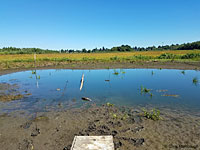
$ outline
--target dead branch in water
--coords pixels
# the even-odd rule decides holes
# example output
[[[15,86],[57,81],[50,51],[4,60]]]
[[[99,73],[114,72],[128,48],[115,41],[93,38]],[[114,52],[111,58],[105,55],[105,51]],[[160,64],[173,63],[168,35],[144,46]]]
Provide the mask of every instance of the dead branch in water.
[[[80,91],[81,91],[83,86],[84,80],[84,75],[83,73],[81,80]]]

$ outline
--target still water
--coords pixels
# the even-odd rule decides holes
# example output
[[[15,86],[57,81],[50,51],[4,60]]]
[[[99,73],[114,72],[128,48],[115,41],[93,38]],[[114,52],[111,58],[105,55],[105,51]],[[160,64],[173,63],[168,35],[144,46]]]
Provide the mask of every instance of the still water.
[[[63,109],[76,107],[80,107],[88,103],[103,104],[109,102],[119,106],[146,107],[148,106],[156,108],[161,108],[178,109],[192,112],[196,112],[200,111],[200,83],[193,83],[194,78],[200,79],[200,71],[188,70],[183,71],[179,70],[161,69],[116,69],[94,70],[78,70],[58,69],[60,70],[51,69],[49,70],[36,70],[36,74],[31,71],[18,72],[0,76],[0,83],[18,84],[20,92],[27,91],[32,94],[20,100],[9,102],[0,102],[0,112],[11,112],[17,110],[25,110],[30,112],[35,111],[47,111],[50,109]],[[84,75],[84,82],[82,90],[80,92],[80,81],[83,73]],[[91,102],[87,102],[80,99],[83,97],[87,97],[93,100]],[[150,91],[145,93],[141,88],[141,87],[149,89]]]

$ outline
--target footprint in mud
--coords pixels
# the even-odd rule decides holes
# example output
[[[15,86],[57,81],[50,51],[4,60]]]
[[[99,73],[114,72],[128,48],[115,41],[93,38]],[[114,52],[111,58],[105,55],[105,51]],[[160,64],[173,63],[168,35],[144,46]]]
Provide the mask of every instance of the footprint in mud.
[[[25,123],[20,126],[22,128],[27,129],[33,124],[31,123],[33,122],[29,121]]]
[[[31,134],[31,136],[33,136],[34,137],[39,135],[40,134],[40,130],[41,129],[37,128],[37,125],[36,127]]]
[[[25,139],[20,143],[19,144],[18,150],[33,150],[34,149],[33,145],[33,141],[31,140]]]
[[[132,145],[139,147],[137,146],[142,146],[143,145],[145,141],[144,138],[136,139],[132,138],[120,137],[116,137],[117,139],[122,140],[128,141],[129,143],[134,144]]]

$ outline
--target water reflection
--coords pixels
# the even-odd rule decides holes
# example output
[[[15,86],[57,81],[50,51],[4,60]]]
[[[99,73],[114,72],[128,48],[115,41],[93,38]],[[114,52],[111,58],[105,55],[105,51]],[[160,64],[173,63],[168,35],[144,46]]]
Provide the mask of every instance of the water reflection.
[[[167,108],[176,109],[199,110],[200,106],[200,102],[199,98],[200,94],[200,86],[198,80],[200,77],[199,71],[188,70],[184,71],[179,70],[159,69],[116,69],[94,70],[71,70],[59,69],[55,70],[52,69],[48,70],[38,70],[19,72],[6,75],[0,76],[0,82],[3,83],[18,84],[21,91],[27,90],[31,95],[19,101],[15,101],[4,103],[0,102],[1,105],[0,110],[2,112],[22,109],[33,111],[37,110],[42,111],[48,110],[48,108],[63,109],[73,107],[80,107],[85,103],[89,103],[81,100],[82,97],[87,97],[93,100],[91,103],[104,104],[107,102],[113,103],[117,105],[123,105],[136,107],[139,106],[167,107]],[[84,80],[82,90],[80,90],[80,83],[83,73],[84,75]],[[195,85],[194,82],[194,78],[196,78]]]

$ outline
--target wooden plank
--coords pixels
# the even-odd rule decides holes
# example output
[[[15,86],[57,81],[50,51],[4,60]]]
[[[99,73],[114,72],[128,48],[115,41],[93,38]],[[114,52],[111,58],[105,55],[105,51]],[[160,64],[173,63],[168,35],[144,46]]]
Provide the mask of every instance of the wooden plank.
[[[113,136],[75,136],[74,140],[72,144],[71,150],[114,150]]]

